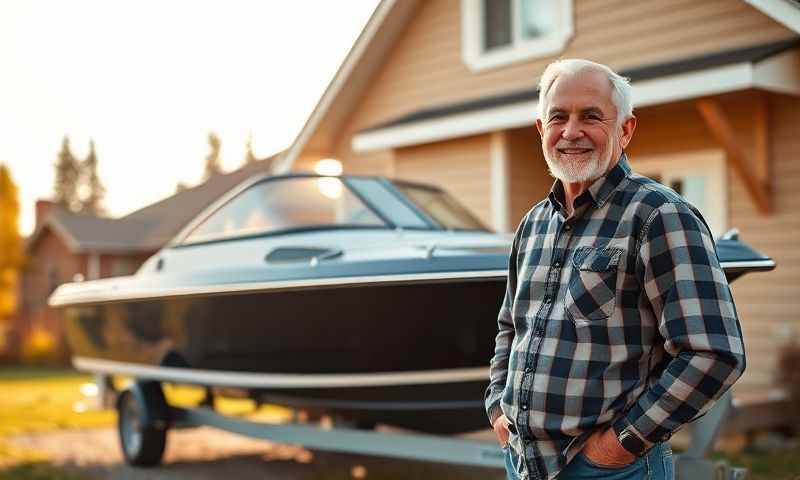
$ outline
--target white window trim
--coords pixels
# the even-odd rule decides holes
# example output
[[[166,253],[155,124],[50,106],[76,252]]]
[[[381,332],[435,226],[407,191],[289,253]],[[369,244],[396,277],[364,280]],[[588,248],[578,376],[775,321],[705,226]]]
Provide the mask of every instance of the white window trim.
[[[544,56],[554,55],[562,51],[574,33],[573,18],[573,0],[553,0],[552,4],[556,11],[558,22],[552,32],[542,38],[522,40],[518,31],[518,25],[516,13],[518,0],[512,0],[512,45],[507,47],[494,49],[488,52],[483,50],[483,0],[461,0],[462,38],[462,54],[464,62],[473,72],[478,72]]]
[[[728,227],[729,202],[728,197],[728,185],[727,164],[724,152],[718,149],[708,149],[674,154],[631,157],[633,171],[645,176],[659,175],[663,178],[668,174],[691,175],[701,175],[708,179],[707,189],[710,199],[715,199],[702,212],[711,229],[715,238],[725,233]]]
[[[510,161],[507,150],[507,136],[505,131],[492,132],[490,139],[490,163],[491,167],[490,182],[492,225],[495,231],[504,233],[511,231],[510,218]]]

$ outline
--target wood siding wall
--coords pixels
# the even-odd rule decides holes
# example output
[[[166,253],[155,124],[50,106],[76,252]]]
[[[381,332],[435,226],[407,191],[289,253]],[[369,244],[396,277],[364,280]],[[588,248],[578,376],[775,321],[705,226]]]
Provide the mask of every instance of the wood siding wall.
[[[775,271],[751,275],[736,282],[733,287],[737,308],[741,318],[746,342],[748,366],[743,383],[748,388],[757,389],[774,384],[779,372],[777,362],[781,346],[800,340],[800,249],[797,244],[800,239],[800,154],[800,137],[798,130],[800,123],[800,99],[776,95],[771,98],[772,201],[773,211],[768,217],[758,213],[738,177],[731,172],[730,193],[730,224],[741,230],[741,238],[774,259],[778,265]],[[738,131],[752,146],[752,137],[748,129]]]
[[[774,212],[767,216],[758,214],[737,173],[729,165],[728,213],[727,224],[740,230],[742,240],[775,259],[779,267],[773,272],[750,274],[736,281],[732,287],[744,334],[748,360],[747,370],[737,386],[738,391],[761,392],[776,384],[777,364],[780,347],[793,339],[800,338],[800,250],[795,246],[800,235],[800,153],[800,137],[796,128],[800,121],[800,99],[773,94],[770,98],[771,112],[771,145]],[[691,101],[678,104],[649,108],[638,113],[639,124],[628,152],[634,169],[643,164],[637,160],[717,147]],[[754,151],[753,118],[755,94],[748,92],[718,97],[723,104],[726,115],[736,131],[737,140],[752,160]]]
[[[395,177],[402,179],[430,183],[443,187],[483,221],[488,226],[492,225],[491,201],[489,136],[481,135],[447,142],[443,142],[415,147],[398,149],[395,155]]]
[[[527,127],[508,131],[506,136],[510,167],[509,177],[510,185],[510,215],[509,224],[512,230],[516,229],[521,219],[532,207],[546,196],[554,180],[549,174],[542,152],[540,135],[535,127]]]

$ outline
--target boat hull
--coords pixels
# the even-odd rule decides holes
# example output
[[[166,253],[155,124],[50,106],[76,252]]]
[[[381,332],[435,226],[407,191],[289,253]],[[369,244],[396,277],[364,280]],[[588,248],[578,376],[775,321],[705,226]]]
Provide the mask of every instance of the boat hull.
[[[496,331],[496,317],[505,289],[504,277],[392,284],[360,285],[284,291],[245,292],[232,295],[199,295],[69,306],[65,310],[67,332],[78,369],[182,383],[242,389],[258,400],[346,418],[361,424],[385,423],[436,433],[450,433],[480,429],[487,425],[481,399],[488,380],[487,360],[492,356]]]

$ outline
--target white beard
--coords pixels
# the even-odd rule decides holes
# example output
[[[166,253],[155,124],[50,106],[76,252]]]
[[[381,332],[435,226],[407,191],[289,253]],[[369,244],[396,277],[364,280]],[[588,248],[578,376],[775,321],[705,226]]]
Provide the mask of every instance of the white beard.
[[[591,181],[601,177],[607,172],[609,165],[616,159],[612,159],[613,145],[613,140],[614,136],[610,135],[603,154],[607,157],[603,159],[596,146],[582,142],[578,142],[574,145],[561,143],[554,148],[553,156],[557,158],[550,158],[548,149],[543,148],[544,157],[549,168],[551,175],[565,183],[574,183]],[[558,160],[558,155],[557,148],[571,148],[593,148],[592,153],[589,159],[585,161]]]
[[[545,154],[545,159],[552,176],[566,183],[573,183],[584,182],[596,179],[604,175],[610,161],[602,161],[595,152],[587,162],[562,162],[556,159],[551,159],[549,155]]]

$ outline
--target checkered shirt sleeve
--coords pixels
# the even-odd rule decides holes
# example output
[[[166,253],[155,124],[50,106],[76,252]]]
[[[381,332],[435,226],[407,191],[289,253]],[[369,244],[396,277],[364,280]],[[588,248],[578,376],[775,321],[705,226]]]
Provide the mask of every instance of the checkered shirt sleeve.
[[[636,268],[644,293],[657,319],[665,350],[672,358],[660,375],[620,420],[623,426],[631,425],[641,436],[654,443],[668,438],[678,428],[707,411],[713,404],[741,375],[745,367],[745,354],[741,331],[730,289],[718,259],[712,237],[701,217],[685,203],[665,203],[652,212],[641,234]]]
[[[495,339],[495,352],[490,364],[490,383],[485,392],[485,407],[491,424],[493,425],[495,421],[502,413],[500,405],[502,395],[507,379],[511,346],[515,333],[512,312],[513,305],[516,294],[517,278],[517,261],[520,238],[527,219],[527,215],[518,227],[512,244],[509,260],[507,285],[505,295],[498,316],[498,333]]]

